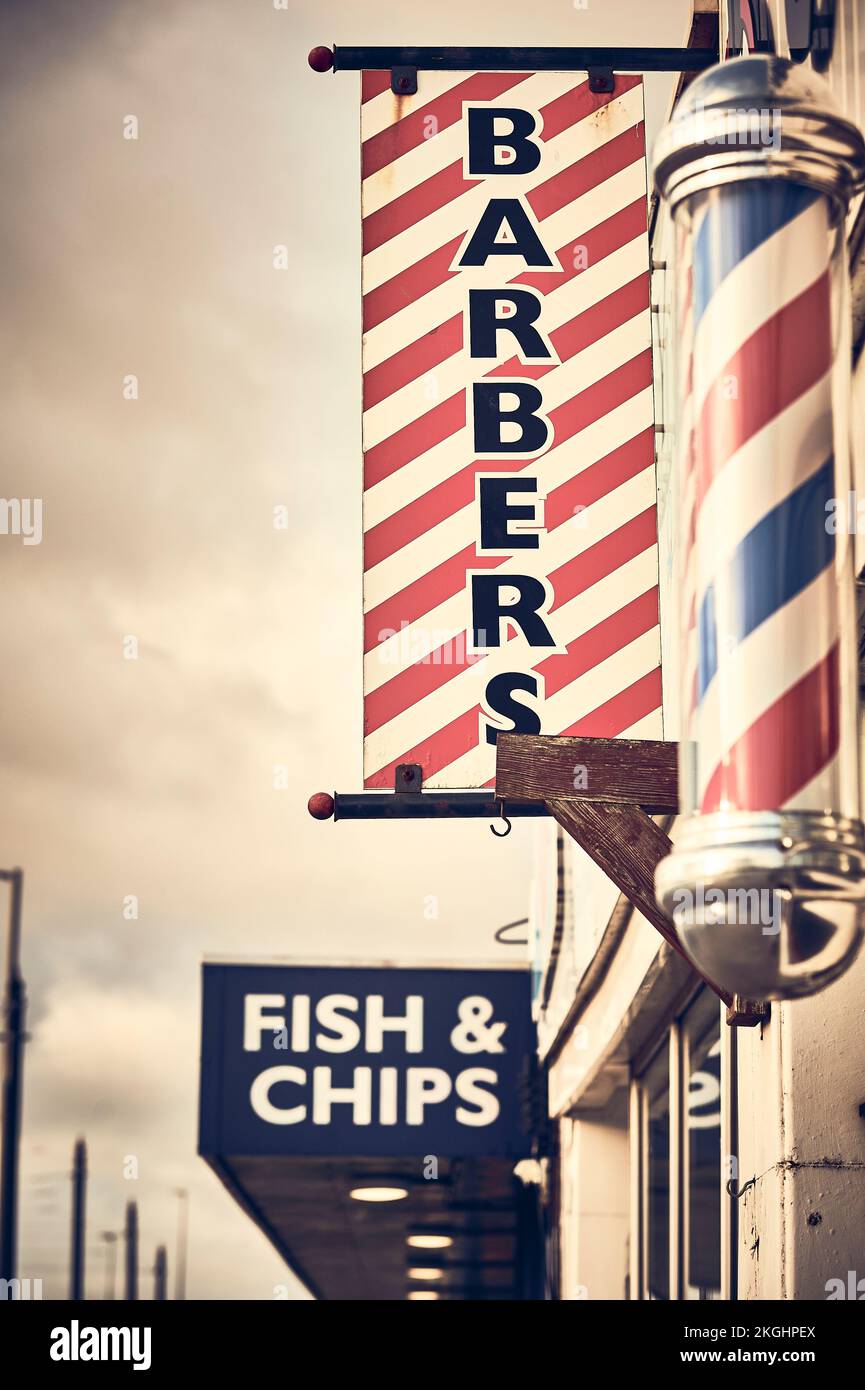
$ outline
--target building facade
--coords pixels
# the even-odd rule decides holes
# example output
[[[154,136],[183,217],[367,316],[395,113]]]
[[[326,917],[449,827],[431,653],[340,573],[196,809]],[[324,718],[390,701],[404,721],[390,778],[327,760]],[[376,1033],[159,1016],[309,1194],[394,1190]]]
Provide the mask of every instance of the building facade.
[[[564,831],[544,822],[537,827],[536,873],[532,903],[532,941],[539,1048],[547,1067],[550,1126],[545,1181],[550,1250],[550,1293],[564,1299],[790,1299],[865,1298],[865,952],[840,980],[812,998],[772,1004],[768,1019],[755,1027],[729,1027],[721,1003]],[[824,73],[844,114],[863,124],[864,0],[813,5],[810,28],[801,21],[808,4],[730,5],[697,0],[688,42],[730,56],[772,34],[777,52],[789,52]],[[678,658],[674,619],[676,534],[672,490],[675,437],[671,230],[664,207],[653,198],[650,212],[662,648],[664,680],[663,728],[646,737],[678,738]],[[856,494],[865,496],[865,269],[862,198],[851,206],[847,230],[853,303],[853,450]],[[857,573],[865,567],[865,519],[856,528]]]

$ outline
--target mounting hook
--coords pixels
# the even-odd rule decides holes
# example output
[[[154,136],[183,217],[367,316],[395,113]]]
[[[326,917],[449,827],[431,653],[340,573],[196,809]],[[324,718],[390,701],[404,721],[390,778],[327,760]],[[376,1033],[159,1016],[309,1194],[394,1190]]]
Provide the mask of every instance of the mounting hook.
[[[497,929],[494,934],[494,940],[498,943],[506,945],[510,945],[525,946],[529,944],[527,936],[518,938],[512,937],[509,933],[514,929],[521,926],[528,925],[529,918],[522,918],[505,924]]]
[[[498,803],[499,811],[499,817],[504,822],[506,829],[501,831],[497,829],[493,823],[490,824],[490,828],[493,834],[498,838],[504,838],[511,833],[512,825],[511,821],[504,812],[503,802],[500,799]]]
[[[738,1202],[746,1192],[756,1184],[756,1176],[746,1182],[739,1191],[735,1190],[737,1186],[735,1178],[730,1178],[726,1184],[726,1190],[730,1197]]]

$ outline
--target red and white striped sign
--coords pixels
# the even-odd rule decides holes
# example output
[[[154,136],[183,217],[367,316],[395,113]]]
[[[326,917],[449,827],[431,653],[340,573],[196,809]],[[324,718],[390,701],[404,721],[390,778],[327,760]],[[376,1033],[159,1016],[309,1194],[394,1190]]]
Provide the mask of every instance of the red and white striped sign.
[[[651,338],[642,83],[638,77],[616,76],[613,94],[592,94],[582,73],[420,73],[417,95],[394,97],[388,71],[362,73],[364,572],[364,783],[370,788],[392,788],[398,763],[420,763],[426,788],[473,788],[494,781],[496,730],[647,738],[660,736],[661,696]]]

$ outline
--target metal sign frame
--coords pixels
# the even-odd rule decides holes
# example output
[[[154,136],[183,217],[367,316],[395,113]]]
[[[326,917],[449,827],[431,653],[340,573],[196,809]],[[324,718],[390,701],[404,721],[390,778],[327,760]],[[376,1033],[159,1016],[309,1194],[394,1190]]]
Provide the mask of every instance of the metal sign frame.
[[[309,52],[309,65],[316,73],[371,70],[391,70],[391,88],[396,95],[413,94],[417,89],[417,71],[488,71],[587,72],[592,92],[612,91],[614,72],[664,72],[697,73],[719,62],[715,48],[632,47],[628,48],[577,47],[512,48],[508,47],[348,46],[316,47]],[[314,793],[307,806],[314,819],[328,819],[503,818],[508,834],[511,816],[532,816],[550,814],[544,802],[505,802],[492,791],[423,792],[421,769],[417,764],[402,764],[396,770],[394,792]]]

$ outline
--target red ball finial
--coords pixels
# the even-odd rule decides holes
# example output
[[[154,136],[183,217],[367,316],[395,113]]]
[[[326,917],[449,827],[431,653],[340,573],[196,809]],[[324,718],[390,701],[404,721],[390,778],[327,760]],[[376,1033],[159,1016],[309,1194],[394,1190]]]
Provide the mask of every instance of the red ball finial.
[[[308,810],[311,816],[318,820],[326,820],[333,816],[335,805],[333,796],[323,791],[312,795],[308,802]]]
[[[325,46],[317,46],[311,50],[308,56],[308,63],[312,70],[317,72],[322,73],[332,70],[334,62],[334,54],[332,50]]]

